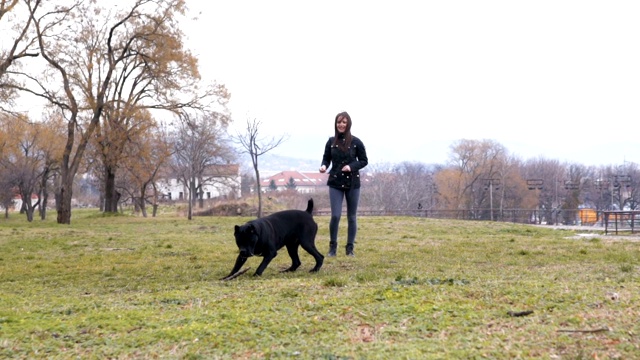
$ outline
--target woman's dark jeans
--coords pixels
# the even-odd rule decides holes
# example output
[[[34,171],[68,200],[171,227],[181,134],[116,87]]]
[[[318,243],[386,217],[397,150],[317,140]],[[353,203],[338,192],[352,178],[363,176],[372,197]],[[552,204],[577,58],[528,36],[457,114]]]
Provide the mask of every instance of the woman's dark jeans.
[[[347,246],[353,248],[357,231],[357,219],[356,219],[359,197],[360,189],[351,189],[343,190],[330,187],[329,189],[329,193],[331,208],[330,233],[330,240],[332,244],[337,244],[338,231],[342,210],[343,199],[346,199],[348,228]]]

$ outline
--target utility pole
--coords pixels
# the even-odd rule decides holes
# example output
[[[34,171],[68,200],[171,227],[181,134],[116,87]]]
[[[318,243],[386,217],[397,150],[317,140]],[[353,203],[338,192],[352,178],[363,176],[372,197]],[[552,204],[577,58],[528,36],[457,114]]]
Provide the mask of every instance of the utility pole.
[[[533,179],[527,179],[526,182],[527,182],[528,190],[532,190],[536,191],[537,197],[537,202],[535,216],[535,223],[538,224],[542,221],[541,220],[542,216],[539,215],[540,205],[540,190],[543,190],[544,179],[535,178]]]
[[[614,175],[614,181],[613,185],[614,189],[617,189],[618,194],[619,206],[619,210],[623,210],[624,205],[625,201],[623,201],[622,196],[621,190],[624,183],[625,188],[629,188],[630,186],[631,180],[631,176],[629,175]],[[613,191],[612,193],[612,198],[613,196]]]
[[[595,186],[596,188],[599,192],[599,200],[601,209],[597,209],[600,210],[604,210],[607,208],[604,206],[603,191],[604,189],[608,189],[609,187],[610,181],[607,179],[596,179],[595,182]]]
[[[490,218],[492,222],[494,220],[493,207],[493,189],[498,190],[500,185],[500,179],[498,178],[487,178],[482,180],[485,182],[485,190],[489,189],[490,201]]]

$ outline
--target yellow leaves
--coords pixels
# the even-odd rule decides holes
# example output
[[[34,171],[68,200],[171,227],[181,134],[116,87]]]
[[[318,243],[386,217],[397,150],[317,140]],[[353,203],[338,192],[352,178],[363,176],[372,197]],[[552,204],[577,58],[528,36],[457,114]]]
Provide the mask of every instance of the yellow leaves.
[[[0,0],[0,19],[7,13],[13,10],[13,9],[18,2],[18,0],[10,0],[12,1],[6,0]]]
[[[461,200],[461,194],[463,187],[462,178],[459,173],[452,169],[444,169],[435,174],[434,179],[438,192],[439,200],[443,208],[450,209],[457,209],[463,207]]]
[[[5,166],[21,168],[28,165],[32,170],[37,172],[46,167],[50,167],[61,160],[64,144],[64,137],[59,134],[64,130],[63,124],[59,117],[53,116],[48,121],[42,122],[31,122],[27,117],[21,116],[12,117],[5,115],[0,118],[0,152],[2,152],[2,160],[6,161]]]

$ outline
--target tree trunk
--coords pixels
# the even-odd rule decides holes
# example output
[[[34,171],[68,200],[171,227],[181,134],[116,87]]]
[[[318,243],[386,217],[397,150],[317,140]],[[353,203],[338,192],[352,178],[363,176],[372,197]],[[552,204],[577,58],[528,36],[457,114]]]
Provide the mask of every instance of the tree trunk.
[[[196,183],[194,178],[191,178],[188,190],[188,220],[192,220],[193,208],[193,204],[194,206],[196,200],[196,196],[195,185]]]
[[[254,162],[254,169],[256,177],[257,183],[256,187],[258,195],[258,209],[257,218],[261,218],[262,216],[262,195],[260,183],[260,174],[258,169],[257,158]]]
[[[115,181],[116,175],[114,170],[109,167],[105,167],[105,204],[104,213],[110,213],[108,212],[117,213],[118,211],[118,202],[119,198],[118,194],[116,190]]]
[[[40,207],[40,216],[41,220],[45,220],[46,218],[46,213],[48,201],[48,192],[47,190],[43,190],[41,206]]]
[[[143,217],[147,218],[147,214],[145,200],[144,195],[143,195],[136,199],[137,205],[137,206]]]
[[[28,223],[33,221],[33,217],[34,209],[29,206],[25,211]]]
[[[194,182],[196,181],[192,182],[192,186],[190,189],[190,199],[193,207],[195,207],[197,205],[198,197],[198,191],[195,184],[197,184]],[[192,189],[194,190],[191,190]]]
[[[187,200],[188,206],[188,212],[187,216],[188,220],[192,220],[192,207],[191,194],[189,194],[188,197],[188,202]]]
[[[35,207],[38,207],[39,201],[34,205],[32,202],[32,192],[30,186],[28,189],[22,188],[20,191],[23,200],[22,204],[22,208],[27,218],[28,223],[33,221],[33,216],[35,211]]]
[[[158,202],[158,191],[156,185],[155,187],[155,183],[152,183],[153,189],[153,194],[152,213],[152,217],[154,217],[155,218],[157,214]]]
[[[139,200],[139,206],[143,217],[147,218],[147,214],[144,197],[141,197]]]
[[[42,176],[41,183],[41,201],[40,203],[41,205],[39,209],[41,221],[46,219],[46,214],[48,199],[48,191],[47,182],[49,178],[49,167],[47,167],[44,172]]]
[[[56,201],[57,215],[57,223],[62,224],[70,224],[71,216],[71,208],[72,192],[73,176],[70,176],[67,171],[63,169],[61,177],[61,182],[60,187],[55,194]]]
[[[147,184],[146,182],[145,184],[141,185],[140,190],[140,196],[138,200],[138,205],[143,217],[147,218],[147,213],[146,208],[145,199]]]

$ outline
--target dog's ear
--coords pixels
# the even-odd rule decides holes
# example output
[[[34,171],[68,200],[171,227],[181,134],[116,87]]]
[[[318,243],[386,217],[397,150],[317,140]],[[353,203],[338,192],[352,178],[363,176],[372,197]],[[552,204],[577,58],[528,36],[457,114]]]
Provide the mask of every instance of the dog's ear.
[[[236,234],[240,231],[240,227],[237,225],[235,225],[234,232],[234,234]]]

